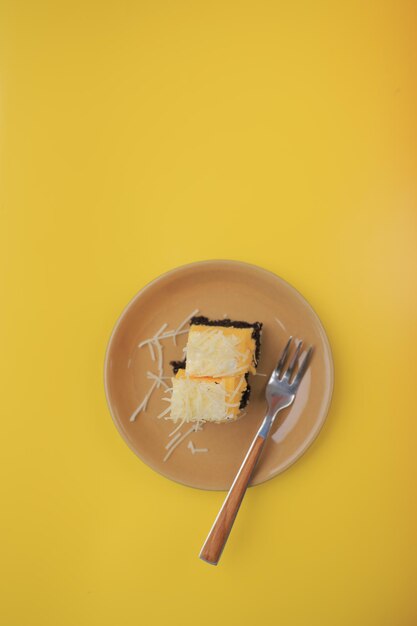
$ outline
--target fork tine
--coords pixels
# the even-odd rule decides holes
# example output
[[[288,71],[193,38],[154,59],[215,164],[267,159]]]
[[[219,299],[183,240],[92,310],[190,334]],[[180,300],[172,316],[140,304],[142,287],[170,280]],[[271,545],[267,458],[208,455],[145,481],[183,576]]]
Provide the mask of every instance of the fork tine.
[[[285,381],[290,382],[290,380],[294,371],[295,367],[297,363],[300,352],[303,342],[301,339],[298,343],[297,347],[283,378]]]
[[[301,381],[306,371],[310,361],[313,350],[313,346],[310,346],[300,366],[292,384],[297,387]]]
[[[275,370],[278,377],[281,375],[282,370],[287,358],[292,340],[292,336],[291,335],[283,351]]]

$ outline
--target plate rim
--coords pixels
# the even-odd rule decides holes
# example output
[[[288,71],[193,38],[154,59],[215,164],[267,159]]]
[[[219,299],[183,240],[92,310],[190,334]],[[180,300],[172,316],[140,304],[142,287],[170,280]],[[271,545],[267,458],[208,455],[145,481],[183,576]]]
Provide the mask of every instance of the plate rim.
[[[299,460],[314,443],[321,431],[327,419],[332,402],[334,389],[334,361],[331,347],[326,330],[320,318],[308,300],[290,283],[274,272],[258,265],[244,261],[232,259],[207,259],[180,265],[164,272],[145,284],[126,304],[117,318],[114,324],[107,343],[104,359],[103,380],[106,400],[112,421],[121,437],[138,459],[145,465],[161,476],[183,486],[194,489],[211,492],[224,492],[228,489],[216,489],[195,486],[174,478],[158,469],[151,463],[145,462],[127,438],[113,412],[110,400],[110,395],[108,383],[109,356],[114,338],[123,320],[133,303],[155,284],[182,270],[199,266],[215,264],[230,264],[253,269],[269,275],[283,282],[299,298],[305,303],[310,310],[316,322],[321,329],[325,346],[328,352],[330,365],[329,378],[329,395],[321,419],[311,437],[307,439],[305,443],[296,455],[277,471],[260,481],[253,482],[249,487],[255,487],[268,482],[285,472]]]

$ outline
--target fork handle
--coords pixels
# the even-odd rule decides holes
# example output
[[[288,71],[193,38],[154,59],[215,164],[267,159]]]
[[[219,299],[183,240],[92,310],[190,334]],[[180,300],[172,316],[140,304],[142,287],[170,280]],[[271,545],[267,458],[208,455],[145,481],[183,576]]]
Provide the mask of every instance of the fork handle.
[[[265,443],[265,438],[258,433],[252,443],[215,521],[204,544],[200,553],[200,558],[210,564],[217,565],[228,538],[245,493]]]

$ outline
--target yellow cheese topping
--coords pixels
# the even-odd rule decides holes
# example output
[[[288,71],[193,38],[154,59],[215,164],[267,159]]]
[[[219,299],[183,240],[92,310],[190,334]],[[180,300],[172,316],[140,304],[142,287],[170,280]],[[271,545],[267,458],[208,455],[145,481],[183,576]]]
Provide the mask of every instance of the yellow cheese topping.
[[[216,379],[207,376],[196,378],[189,377],[184,370],[180,369],[172,380],[172,391],[170,413],[167,419],[184,422],[223,422],[238,419],[241,396],[247,385],[244,375],[234,377],[232,376]]]
[[[256,343],[252,336],[253,328],[241,328],[198,325],[191,325],[186,351],[186,373],[192,377],[203,377],[208,376],[214,378],[240,376],[247,372],[256,373],[256,368],[254,362]]]

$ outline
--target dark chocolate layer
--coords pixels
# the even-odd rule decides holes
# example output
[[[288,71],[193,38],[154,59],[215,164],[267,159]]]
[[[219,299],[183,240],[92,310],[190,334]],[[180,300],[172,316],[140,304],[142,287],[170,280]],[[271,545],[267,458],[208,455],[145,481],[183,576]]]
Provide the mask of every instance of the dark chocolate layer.
[[[186,359],[181,360],[183,361],[170,361],[170,364],[172,367],[174,375],[177,374],[178,370],[183,369],[185,369],[186,361]]]
[[[242,394],[239,409],[242,409],[246,407],[250,398],[251,388],[248,382],[249,377],[249,373],[245,373],[245,378],[247,383],[247,387]]]

